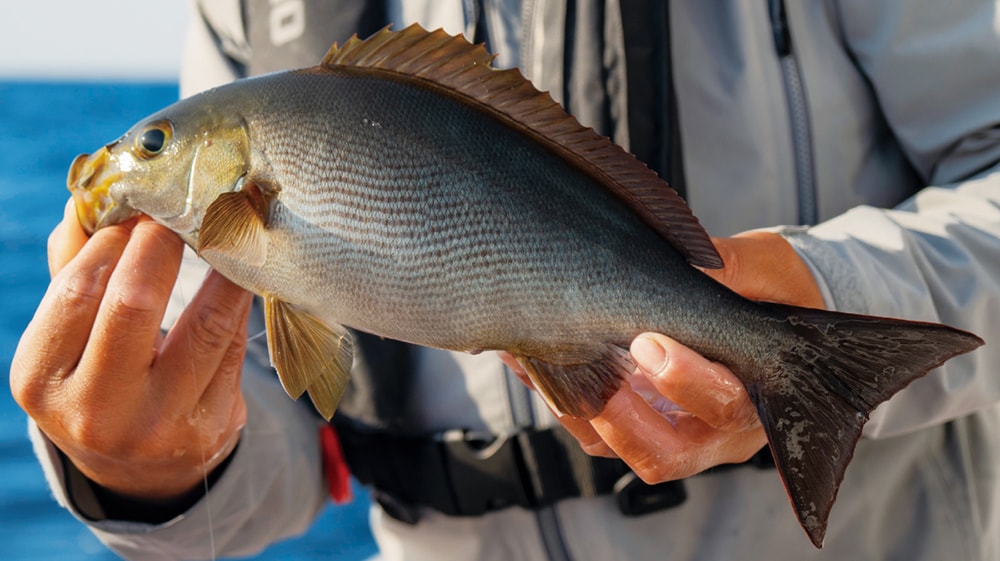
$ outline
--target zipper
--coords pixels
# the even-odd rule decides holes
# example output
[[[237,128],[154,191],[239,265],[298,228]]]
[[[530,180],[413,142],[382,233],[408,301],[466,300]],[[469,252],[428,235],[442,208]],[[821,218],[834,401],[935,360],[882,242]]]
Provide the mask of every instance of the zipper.
[[[549,561],[573,561],[562,531],[561,523],[554,505],[534,509],[535,518],[539,533],[541,544]],[[505,367],[508,402],[513,424],[517,430],[533,427],[535,423],[535,418],[532,399],[532,391],[519,381],[516,376]]]
[[[573,561],[562,530],[562,525],[554,505],[536,509],[534,513],[542,548],[548,561]],[[505,378],[509,409],[513,426],[518,430],[533,427],[536,421],[533,404],[533,391],[528,388],[505,366]],[[520,8],[521,25],[520,32],[520,47],[519,60],[522,70],[530,81],[535,75],[533,53],[534,30],[536,0],[522,0]],[[475,0],[476,19],[483,17],[483,11],[488,7],[483,5],[487,0]]]
[[[665,2],[662,9],[663,27],[665,34],[663,60],[665,67],[661,81],[664,117],[667,129],[662,138],[663,152],[663,161],[661,171],[666,173],[666,177],[670,186],[684,199],[688,198],[686,179],[684,168],[677,95],[674,81],[675,69],[671,42],[672,38],[671,25],[671,2]]]
[[[800,69],[793,48],[792,40],[787,21],[784,0],[768,0],[768,11],[775,50],[781,70],[788,114],[793,151],[795,176],[798,198],[798,220],[801,225],[814,225],[818,220],[815,171],[811,131],[807,102]]]

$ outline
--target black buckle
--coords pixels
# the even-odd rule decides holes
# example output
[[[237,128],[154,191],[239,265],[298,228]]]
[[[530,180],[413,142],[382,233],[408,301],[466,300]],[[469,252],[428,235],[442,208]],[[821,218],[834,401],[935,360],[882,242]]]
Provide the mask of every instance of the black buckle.
[[[439,437],[444,448],[445,468],[448,473],[455,510],[446,514],[477,515],[515,505],[530,508],[536,505],[536,494],[527,480],[521,438],[525,433],[519,433],[514,437],[501,437],[493,439],[479,437],[468,431],[455,429],[444,432]]]
[[[376,501],[387,515],[398,521],[411,525],[416,525],[419,521],[421,517],[420,507],[412,505],[397,499],[390,494],[376,488],[372,490],[372,499]]]
[[[687,497],[686,491],[682,480],[672,481],[651,485],[645,483],[633,472],[629,472],[621,477],[613,488],[619,510],[624,515],[634,517],[676,507],[684,503]]]
[[[571,482],[572,474],[550,468],[557,463],[539,456],[558,447],[550,431],[523,430],[512,437],[503,437],[492,440],[476,437],[467,431],[454,430],[441,434],[441,441],[446,448],[445,459],[456,508],[451,514],[477,515],[515,505],[533,509],[552,504],[567,497],[614,492],[620,512],[627,516],[638,516],[678,506],[686,501],[687,496],[683,481],[673,481],[652,485],[647,484],[632,472],[628,471],[602,488],[593,487],[583,493],[578,482]],[[603,461],[589,457],[587,461]],[[563,460],[557,464],[562,468]]]
[[[434,436],[432,441],[437,469],[433,481],[426,481],[422,487],[427,506],[451,516],[473,516],[515,505],[531,508],[536,504],[535,495],[527,485],[522,441],[525,433],[519,433],[512,437],[485,437],[468,430],[452,429]],[[390,517],[410,525],[418,523],[421,517],[421,507],[375,486],[372,497]]]

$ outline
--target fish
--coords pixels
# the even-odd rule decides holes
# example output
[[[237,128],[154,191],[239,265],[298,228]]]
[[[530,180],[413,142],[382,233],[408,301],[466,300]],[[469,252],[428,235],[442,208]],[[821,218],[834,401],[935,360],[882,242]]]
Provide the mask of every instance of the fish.
[[[415,25],[333,45],[319,65],[239,80],[179,101],[139,122],[116,141],[72,161],[67,180],[81,223],[89,233],[143,213],[174,232],[220,273],[264,299],[269,356],[286,392],[295,400],[306,392],[325,419],[333,414],[347,384],[353,360],[353,330],[453,352],[507,351],[516,359],[553,411],[586,419],[595,417],[635,371],[627,349],[633,338],[646,331],[662,332],[729,368],[741,380],[755,406],[796,517],[815,547],[822,547],[830,512],[864,425],[874,407],[948,359],[985,344],[977,335],[941,324],[876,317],[747,300],[703,273],[724,265],[709,236],[682,198],[647,166],[607,138],[580,123],[515,69],[497,69],[485,46]]]

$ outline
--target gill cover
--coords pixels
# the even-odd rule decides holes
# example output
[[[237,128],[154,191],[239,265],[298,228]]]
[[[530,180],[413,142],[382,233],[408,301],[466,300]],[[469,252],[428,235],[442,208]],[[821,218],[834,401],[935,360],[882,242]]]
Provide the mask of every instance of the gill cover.
[[[102,227],[117,224],[139,213],[148,215],[181,235],[197,232],[207,207],[219,194],[232,190],[249,166],[249,139],[244,120],[235,115],[182,101],[138,124],[120,139],[89,155],[79,155],[70,167],[67,184],[75,201],[81,224],[89,234]]]

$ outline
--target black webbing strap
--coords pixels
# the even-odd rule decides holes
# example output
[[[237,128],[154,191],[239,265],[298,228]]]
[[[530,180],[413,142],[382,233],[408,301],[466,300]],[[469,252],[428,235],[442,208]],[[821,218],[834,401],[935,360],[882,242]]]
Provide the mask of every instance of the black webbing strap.
[[[659,0],[631,0],[621,4],[622,22],[626,60],[628,116],[630,151],[660,175],[682,198],[687,198],[687,188],[682,155],[682,143],[674,74],[670,34],[670,3]]]
[[[540,430],[528,429],[506,437],[489,440],[461,430],[448,431],[431,437],[404,436],[365,428],[342,418],[336,418],[335,425],[352,474],[362,483],[373,488],[373,498],[393,517],[404,522],[417,523],[421,507],[427,507],[452,516],[473,516],[515,505],[530,509],[542,508],[567,498],[615,494],[620,509],[624,515],[639,515],[679,505],[686,497],[682,480],[647,486],[634,475],[621,460],[592,457],[583,452],[574,438],[561,427]]]
[[[430,437],[413,437],[363,429],[340,420],[336,426],[351,471],[360,482],[374,488],[374,496],[391,515],[402,520],[416,522],[418,506],[426,506],[450,515],[471,516],[516,505],[531,509],[549,505],[566,498],[610,493],[618,479],[628,471],[621,461],[588,457],[564,430],[525,430],[510,436],[489,440],[461,430],[452,430]]]

